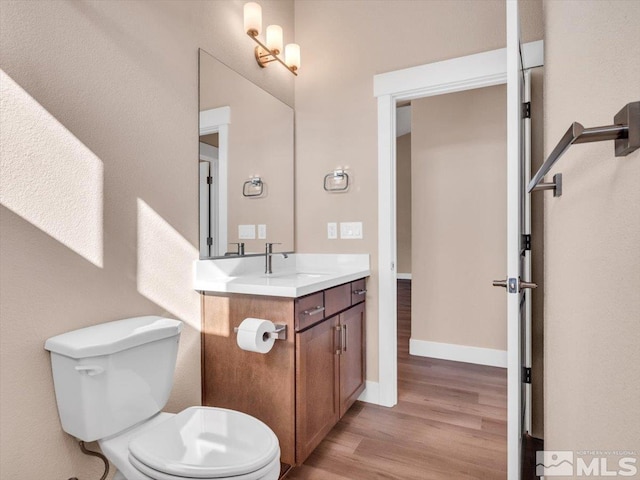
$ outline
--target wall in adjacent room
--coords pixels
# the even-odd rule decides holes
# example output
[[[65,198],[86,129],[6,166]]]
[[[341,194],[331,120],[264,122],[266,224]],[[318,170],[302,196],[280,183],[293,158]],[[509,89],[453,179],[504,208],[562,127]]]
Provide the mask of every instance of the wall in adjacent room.
[[[412,296],[411,313],[411,340],[470,346],[506,351],[506,316],[504,290],[492,287],[491,278],[499,278],[506,270],[506,118],[506,84],[420,99],[412,101],[412,202],[414,206],[412,220],[412,291],[420,293]]]
[[[411,133],[397,137],[396,163],[397,199],[396,209],[397,213],[397,270],[399,274],[411,274],[412,270],[411,258],[412,252],[411,246],[412,238],[412,192],[411,169],[412,160],[411,149]]]
[[[184,320],[174,388],[167,409],[172,412],[200,402],[200,308],[198,296],[191,288],[191,262],[198,258],[198,48],[201,47],[287,103],[293,104],[293,75],[281,68],[260,69],[255,62],[252,42],[242,30],[242,2],[162,1],[2,1],[0,8],[0,56],[2,100],[0,137],[2,169],[0,189],[1,238],[0,364],[1,478],[27,479],[99,478],[102,463],[81,453],[75,440],[61,430],[56,407],[49,356],[42,347],[48,337],[78,328],[131,316],[157,314]],[[293,40],[294,1],[262,0],[265,22],[283,25],[287,42]]]

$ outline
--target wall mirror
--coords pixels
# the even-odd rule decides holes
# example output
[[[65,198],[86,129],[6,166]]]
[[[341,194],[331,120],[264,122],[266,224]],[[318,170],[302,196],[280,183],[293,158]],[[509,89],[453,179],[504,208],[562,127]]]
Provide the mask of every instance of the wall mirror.
[[[199,54],[199,191],[200,259],[230,256],[238,251],[236,243],[243,242],[246,254],[263,253],[267,242],[278,242],[277,251],[294,251],[294,177],[294,112],[292,108],[231,69],[201,48]]]

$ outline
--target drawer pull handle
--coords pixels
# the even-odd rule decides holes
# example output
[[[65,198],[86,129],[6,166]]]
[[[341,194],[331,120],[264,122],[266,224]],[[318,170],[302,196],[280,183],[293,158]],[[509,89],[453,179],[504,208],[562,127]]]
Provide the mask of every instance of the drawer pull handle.
[[[302,315],[306,316],[310,316],[318,314],[324,311],[326,307],[322,306],[318,306],[312,309],[306,310],[302,312]]]
[[[354,290],[353,293],[355,295],[362,295],[366,294],[367,290],[365,289]]]

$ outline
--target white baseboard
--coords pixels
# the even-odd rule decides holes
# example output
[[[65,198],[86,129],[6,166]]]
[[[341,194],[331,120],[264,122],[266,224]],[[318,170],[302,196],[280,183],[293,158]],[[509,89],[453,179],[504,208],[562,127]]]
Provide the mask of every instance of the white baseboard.
[[[369,403],[380,405],[380,391],[379,384],[380,383],[366,380],[365,383],[365,389],[359,397],[358,400],[363,401]]]
[[[411,280],[412,278],[412,274],[410,273],[398,273],[397,275],[397,279],[402,280]]]
[[[500,350],[469,346],[410,339],[409,351],[411,355],[442,359],[484,365],[507,368],[507,350]]]

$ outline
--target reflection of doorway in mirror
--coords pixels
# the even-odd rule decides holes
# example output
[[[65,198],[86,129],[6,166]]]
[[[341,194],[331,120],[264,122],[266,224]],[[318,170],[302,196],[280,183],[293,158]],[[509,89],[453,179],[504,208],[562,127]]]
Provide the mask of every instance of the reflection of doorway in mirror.
[[[204,142],[213,135],[201,136],[200,148],[199,177],[199,210],[200,218],[199,222],[200,228],[200,258],[217,255],[222,247],[219,243],[218,220],[219,174],[218,147]]]
[[[227,242],[227,219],[228,215],[227,196],[227,174],[228,129],[230,121],[230,107],[227,106],[200,112],[200,138],[199,155],[200,163],[199,184],[200,258],[206,258],[224,255]]]

